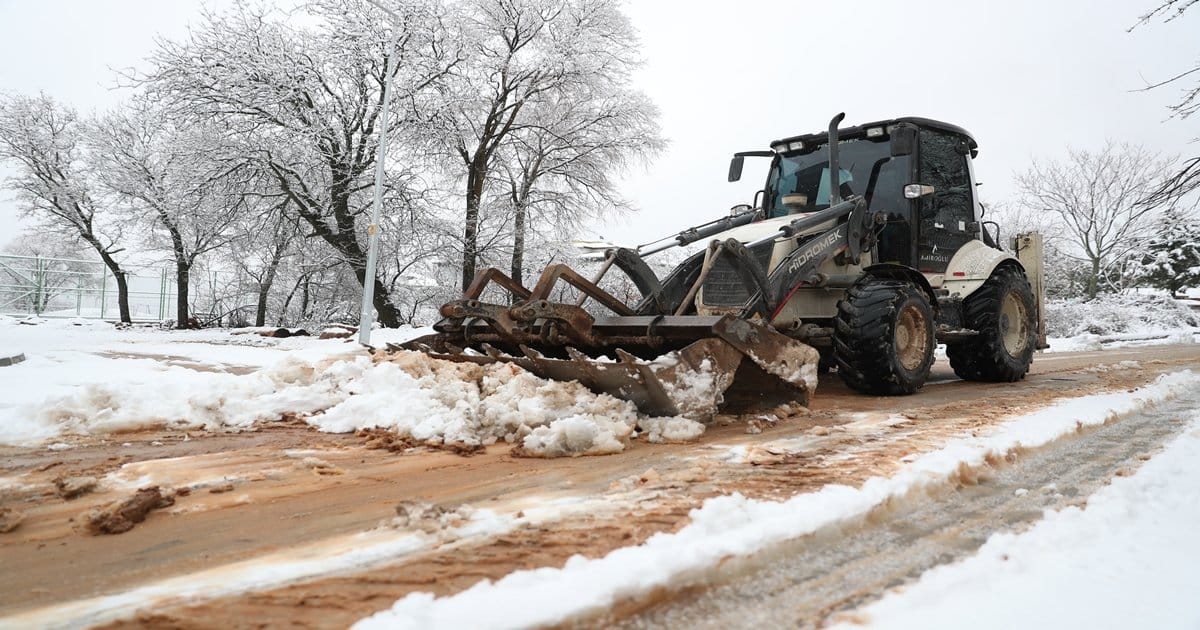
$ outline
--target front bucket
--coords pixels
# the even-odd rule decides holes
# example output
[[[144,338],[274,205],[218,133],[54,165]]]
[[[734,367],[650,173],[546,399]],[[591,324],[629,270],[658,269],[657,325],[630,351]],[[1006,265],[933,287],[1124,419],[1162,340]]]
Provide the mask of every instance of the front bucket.
[[[618,348],[615,352],[617,359],[591,357],[570,346],[564,348],[567,358],[548,357],[524,345],[520,346],[520,355],[509,354],[487,344],[479,344],[480,350],[438,351],[431,346],[447,347],[421,339],[388,348],[423,351],[435,358],[483,365],[499,362],[513,363],[540,377],[562,381],[577,381],[594,392],[607,394],[634,403],[641,412],[653,416],[685,416],[694,420],[708,421],[721,407],[735,412],[761,409],[788,401],[807,405],[810,392],[816,387],[818,353],[812,348],[760,324],[733,319],[723,319],[710,330],[711,335],[651,360],[640,359]]]

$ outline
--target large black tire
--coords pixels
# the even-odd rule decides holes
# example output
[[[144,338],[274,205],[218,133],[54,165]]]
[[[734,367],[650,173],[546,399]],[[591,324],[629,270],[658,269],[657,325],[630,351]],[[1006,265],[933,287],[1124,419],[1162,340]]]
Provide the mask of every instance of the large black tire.
[[[965,300],[963,306],[963,318],[965,327],[978,331],[978,335],[967,340],[947,344],[947,354],[952,367],[960,378],[971,381],[1014,382],[1022,379],[1028,372],[1036,345],[1037,324],[1035,301],[1028,281],[1021,270],[1012,266],[1005,266],[996,270],[982,286]]]
[[[838,305],[834,334],[834,351],[840,377],[850,388],[863,393],[877,395],[904,395],[916,392],[927,380],[934,358],[935,340],[932,309],[927,295],[912,283],[890,279],[865,277],[851,287]]]

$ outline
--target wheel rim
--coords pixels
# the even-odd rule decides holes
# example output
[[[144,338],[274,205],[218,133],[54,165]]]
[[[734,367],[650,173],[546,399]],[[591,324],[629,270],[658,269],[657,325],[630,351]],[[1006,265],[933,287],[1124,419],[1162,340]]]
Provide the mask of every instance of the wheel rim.
[[[1002,302],[999,317],[999,332],[1004,347],[1010,356],[1016,356],[1023,352],[1028,344],[1028,312],[1025,304],[1016,293],[1010,291],[1005,296]]]
[[[894,336],[894,342],[898,361],[904,369],[911,372],[921,367],[926,358],[928,342],[928,324],[925,314],[916,305],[910,304],[902,309],[898,316]]]

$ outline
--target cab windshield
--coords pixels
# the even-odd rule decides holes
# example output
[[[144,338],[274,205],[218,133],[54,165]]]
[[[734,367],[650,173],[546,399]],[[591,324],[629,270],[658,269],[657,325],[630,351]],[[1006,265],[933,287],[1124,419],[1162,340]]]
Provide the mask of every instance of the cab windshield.
[[[767,214],[771,218],[822,210],[830,207],[828,148],[823,143],[802,153],[780,156],[774,161],[768,176],[765,201]],[[851,194],[865,195],[871,173],[877,162],[882,164],[889,156],[889,143],[885,140],[856,139],[843,141],[839,144],[840,195],[843,199]],[[885,182],[879,181],[875,186],[878,190]],[[893,171],[896,169],[886,168],[882,171]]]

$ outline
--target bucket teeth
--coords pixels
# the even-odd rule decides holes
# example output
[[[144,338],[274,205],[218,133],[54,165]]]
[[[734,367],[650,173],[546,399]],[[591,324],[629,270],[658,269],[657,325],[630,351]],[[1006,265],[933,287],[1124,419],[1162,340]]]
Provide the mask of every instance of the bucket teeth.
[[[545,356],[523,344],[520,344],[519,348],[523,354],[527,357],[532,360],[536,360],[543,359]]]
[[[479,333],[488,341],[442,332],[400,344],[397,348],[421,351],[439,359],[483,365],[510,363],[539,377],[565,382],[576,381],[596,393],[608,394],[635,404],[642,413],[658,416],[683,416],[704,422],[719,411],[748,412],[786,402],[805,404],[816,385],[818,351],[763,324],[726,316],[712,324],[675,323],[671,344],[632,342],[628,350],[615,344],[592,344],[577,339],[571,347],[544,340],[524,343],[493,333]],[[645,360],[656,347],[671,347],[671,354],[659,360]],[[615,361],[602,357],[615,355]]]
[[[615,352],[622,363],[633,365],[639,364],[639,359],[623,349],[617,348]]]

